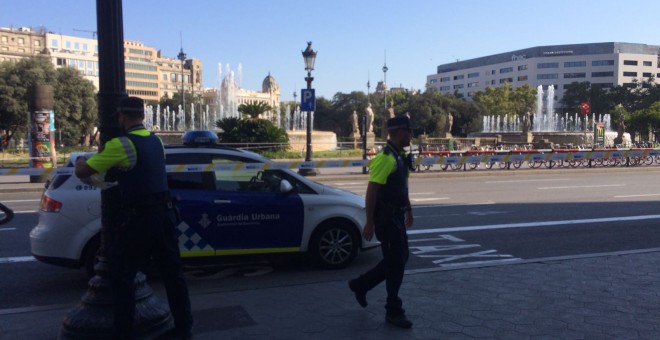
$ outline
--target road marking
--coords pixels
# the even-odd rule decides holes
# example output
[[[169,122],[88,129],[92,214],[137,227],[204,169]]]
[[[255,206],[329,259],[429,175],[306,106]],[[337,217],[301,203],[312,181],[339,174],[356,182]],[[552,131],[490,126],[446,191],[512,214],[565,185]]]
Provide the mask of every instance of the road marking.
[[[34,257],[30,256],[23,256],[21,257],[10,257],[0,258],[0,264],[7,263],[32,262],[37,260]]]
[[[16,228],[0,228],[0,231],[7,231],[16,230]]]
[[[544,222],[531,222],[489,225],[456,227],[438,228],[430,229],[408,230],[409,235],[436,233],[442,233],[466,231],[488,230],[499,229],[522,228],[554,226],[578,224],[606,223],[611,222],[633,221],[657,219],[660,219],[660,215],[640,215],[638,216],[628,216],[616,217],[573,220],[546,221]]]
[[[447,200],[451,198],[447,197],[438,197],[436,198],[415,198],[417,199],[410,198],[410,201],[417,202],[422,202],[440,200]]]
[[[39,202],[42,200],[38,199],[25,199],[23,200],[4,200],[1,202],[6,203],[10,203],[27,202]]]
[[[612,196],[615,198],[626,198],[641,197],[645,197],[660,196],[660,194],[641,194],[639,195],[626,195]]]
[[[573,189],[590,188],[611,187],[618,187],[625,186],[625,184],[613,184],[609,185],[601,185],[581,186],[573,186],[553,187],[542,187],[536,188],[539,190],[545,190],[566,189]]]
[[[559,179],[548,179],[528,180],[516,180],[496,181],[487,181],[483,183],[491,183],[489,184],[496,183],[510,183],[529,182],[535,182],[554,181],[567,181],[570,179],[557,178]]]
[[[418,195],[432,195],[437,193],[433,192],[422,192],[420,193],[409,193],[409,196]]]
[[[37,210],[30,210],[26,211],[14,211],[14,214],[18,214],[31,213],[36,213],[39,211]]]
[[[429,208],[448,207],[465,206],[486,205],[492,205],[496,203],[492,201],[486,201],[488,202],[467,203],[459,203],[451,204],[453,203],[448,204],[430,205],[415,205],[412,207],[416,209],[421,208]]]

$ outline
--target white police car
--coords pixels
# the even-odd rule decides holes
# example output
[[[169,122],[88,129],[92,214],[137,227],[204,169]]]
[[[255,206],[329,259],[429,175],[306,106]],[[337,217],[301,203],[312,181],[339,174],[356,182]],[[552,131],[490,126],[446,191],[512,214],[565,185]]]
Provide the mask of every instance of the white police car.
[[[262,166],[254,166],[255,170],[219,170],[204,172],[168,171],[169,184],[172,195],[181,198],[178,204],[183,222],[177,227],[181,257],[185,260],[194,258],[255,254],[307,252],[324,268],[341,268],[350,263],[359,251],[378,246],[377,240],[367,241],[361,235],[365,220],[365,201],[361,196],[312,181],[288,169],[273,169],[259,170]],[[69,267],[84,267],[92,274],[96,255],[99,247],[101,226],[100,189],[83,183],[74,175],[57,175],[51,180],[42,196],[38,224],[30,233],[31,251],[34,257],[42,262]],[[248,151],[220,146],[212,142],[201,145],[166,145],[167,164],[268,163],[269,159]],[[194,138],[196,133],[184,135],[184,140]]]

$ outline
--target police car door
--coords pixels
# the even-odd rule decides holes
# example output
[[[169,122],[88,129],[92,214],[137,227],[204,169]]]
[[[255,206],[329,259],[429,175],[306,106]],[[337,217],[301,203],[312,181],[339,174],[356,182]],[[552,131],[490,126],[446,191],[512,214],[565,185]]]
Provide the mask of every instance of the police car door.
[[[215,254],[222,255],[270,253],[277,252],[295,252],[300,251],[303,229],[304,213],[302,200],[295,191],[281,192],[280,187],[282,177],[278,176],[279,170],[261,170],[262,166],[255,164],[254,169],[224,171],[215,171],[216,189],[214,197],[214,209],[211,228],[215,231],[211,243],[219,245]],[[214,163],[231,162],[236,162],[236,159],[214,159]],[[256,162],[244,158],[245,162]]]
[[[211,226],[211,217],[214,207],[213,203],[216,186],[213,172],[168,172],[168,182],[171,194],[179,199],[177,206],[183,221],[177,226],[177,233],[181,257],[195,257],[214,256],[217,245],[212,243],[213,230]],[[210,154],[184,152],[174,149],[170,149],[166,157],[166,163],[171,164],[207,164],[211,162]]]

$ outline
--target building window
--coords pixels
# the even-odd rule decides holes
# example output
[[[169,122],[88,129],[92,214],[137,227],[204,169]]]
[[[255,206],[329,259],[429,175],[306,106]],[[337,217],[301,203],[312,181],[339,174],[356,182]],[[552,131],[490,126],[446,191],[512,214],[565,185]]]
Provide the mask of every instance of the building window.
[[[613,88],[614,86],[614,84],[612,83],[592,83],[591,86],[595,88],[604,88],[602,89],[609,88]]]
[[[479,72],[473,72],[475,73],[470,73],[468,74],[468,78],[474,78],[479,76]]]
[[[168,76],[167,73],[162,73],[162,79],[163,81],[167,81],[168,80]]]
[[[170,81],[175,82],[176,82],[176,78],[177,78],[175,73],[171,73],[170,76]]]
[[[56,62],[57,66],[64,66],[68,63],[66,63],[66,59],[61,58],[57,58]]]
[[[457,84],[452,87],[455,89],[460,89],[464,88],[464,84]]]
[[[83,48],[83,51],[88,51],[88,45],[87,43],[83,43],[82,47],[83,46],[82,50]]]
[[[18,38],[17,42],[19,46],[20,45],[24,45],[24,38]]]
[[[440,77],[440,82],[445,82],[450,81],[450,77],[442,77],[441,79]]]
[[[491,75],[495,75],[496,74],[496,70],[492,70],[491,73]]]
[[[650,61],[643,61],[643,66],[652,66],[652,62]]]
[[[558,74],[556,73],[552,73],[554,74],[539,74],[537,75],[537,79],[558,79]]]
[[[576,61],[574,62],[564,62],[564,67],[586,67],[586,61]]]
[[[623,76],[631,77],[635,77],[637,76],[637,72],[633,72],[627,71],[629,72],[623,72]]]
[[[75,42],[74,45],[74,49],[79,50],[80,48],[80,44],[79,42]]]
[[[0,42],[5,43],[9,42],[8,41],[8,37],[6,36],[1,36],[0,38]]]
[[[644,78],[647,78],[652,77],[652,73],[650,72],[644,72],[643,75]]]
[[[467,87],[470,88],[474,87],[478,87],[478,82],[470,82],[472,83],[468,83]]]
[[[517,71],[523,71],[528,69],[528,65],[519,65],[517,69],[519,70]]]
[[[453,79],[455,80],[459,80],[464,79],[464,75],[455,75]]]
[[[580,78],[584,78],[586,77],[586,73],[564,73],[564,77],[565,79]]]
[[[593,72],[591,73],[591,77],[612,77],[614,76],[613,71],[609,71],[607,72]]]
[[[636,66],[638,65],[638,61],[632,60],[624,60],[624,65]]]
[[[509,82],[507,83],[511,83],[513,82],[513,78],[501,78],[499,81],[500,84],[503,84]]]
[[[501,68],[500,70],[500,74],[504,73],[508,73],[513,71],[513,67],[509,67],[505,68]]]
[[[34,42],[34,46],[36,47],[40,47],[41,45],[40,41],[39,40],[35,40]]]
[[[559,66],[560,65],[556,62],[554,63],[538,63],[537,66],[538,69],[551,68],[558,68]]]
[[[526,75],[522,76],[518,76],[517,81],[526,81],[528,80],[528,76]]]
[[[71,49],[71,42],[69,41],[65,41],[65,48],[67,49]]]
[[[443,86],[438,89],[441,91],[448,91],[450,90],[450,86]]]
[[[591,62],[592,66],[610,66],[614,65],[614,60],[596,60]]]

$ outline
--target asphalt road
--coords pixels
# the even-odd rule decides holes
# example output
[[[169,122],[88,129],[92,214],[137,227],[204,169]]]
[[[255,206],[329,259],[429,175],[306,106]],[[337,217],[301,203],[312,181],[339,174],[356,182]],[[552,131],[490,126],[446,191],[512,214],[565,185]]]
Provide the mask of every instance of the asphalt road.
[[[450,174],[428,177],[412,175],[411,184],[411,197],[414,206],[415,226],[409,230],[411,256],[408,267],[409,273],[503,264],[559,257],[578,257],[596,254],[660,248],[660,238],[657,227],[660,216],[660,204],[656,203],[660,196],[659,169],[608,169],[604,171],[578,169],[571,171],[539,172],[508,172],[454,176]],[[0,227],[0,309],[42,306],[57,304],[70,304],[80,298],[87,288],[87,278],[83,271],[56,267],[34,261],[29,254],[29,231],[36,223],[39,192],[2,194],[1,200],[17,212],[14,222]],[[351,278],[379,261],[379,249],[361,254],[349,268],[337,271],[318,270],[299,257],[252,259],[248,261],[227,261],[211,266],[188,268],[187,276],[192,291],[228,291],[253,287],[284,286]],[[318,178],[329,184],[362,194],[366,191],[365,179]],[[161,288],[157,280],[152,280],[151,285],[157,290]]]

